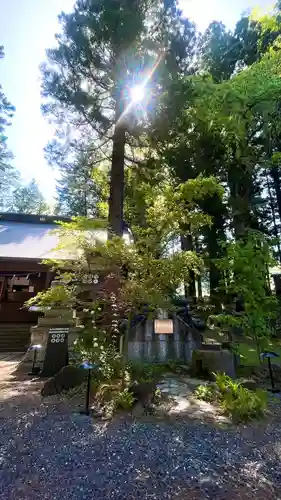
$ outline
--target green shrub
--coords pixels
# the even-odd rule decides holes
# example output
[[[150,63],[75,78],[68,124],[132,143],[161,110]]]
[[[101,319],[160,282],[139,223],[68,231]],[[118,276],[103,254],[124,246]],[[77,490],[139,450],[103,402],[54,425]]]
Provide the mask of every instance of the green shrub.
[[[215,377],[215,382],[218,389],[222,396],[223,395],[227,393],[231,393],[234,397],[237,394],[240,386],[239,382],[238,382],[234,380],[230,377],[224,374],[218,373],[212,373]]]
[[[255,392],[249,390],[239,385],[236,395],[230,392],[224,395],[221,401],[222,406],[225,410],[227,414],[231,415],[233,421],[237,422],[246,422],[255,419],[263,417],[267,406],[267,395],[265,391],[259,390]]]
[[[194,393],[195,397],[198,399],[209,402],[213,401],[215,399],[215,395],[214,386],[213,386],[209,384],[204,384],[206,385],[199,385],[196,389]]]
[[[116,407],[120,407],[125,410],[129,410],[133,405],[135,401],[134,395],[127,389],[125,389],[117,395],[115,402],[116,403]]]
[[[137,381],[141,383],[146,382],[150,382],[154,379],[161,376],[165,372],[167,371],[167,366],[162,364],[157,364],[137,362],[132,362],[134,363],[130,363],[129,370],[131,377],[132,381]]]
[[[201,385],[196,388],[194,395],[199,399],[210,402],[213,401],[218,401],[226,414],[230,415],[233,420],[237,423],[242,422],[246,422],[256,418],[260,418],[264,415],[267,405],[267,394],[264,390],[251,391],[245,388],[238,382],[226,375],[217,373],[219,374],[214,374],[216,379],[214,384]]]

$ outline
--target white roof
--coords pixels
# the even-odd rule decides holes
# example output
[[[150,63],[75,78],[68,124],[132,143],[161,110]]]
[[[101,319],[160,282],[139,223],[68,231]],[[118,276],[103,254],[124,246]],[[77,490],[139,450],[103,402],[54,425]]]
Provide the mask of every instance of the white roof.
[[[58,231],[53,231],[59,227],[55,224],[45,224],[27,223],[4,221],[0,221],[0,258],[15,258],[19,259],[24,258],[41,260],[50,258],[55,259],[70,258],[70,255],[67,256],[64,251],[64,257],[60,251],[53,251],[59,245],[59,238]],[[107,241],[107,232],[104,228],[91,231],[91,239],[103,242]],[[128,235],[125,235],[125,240],[129,239]]]

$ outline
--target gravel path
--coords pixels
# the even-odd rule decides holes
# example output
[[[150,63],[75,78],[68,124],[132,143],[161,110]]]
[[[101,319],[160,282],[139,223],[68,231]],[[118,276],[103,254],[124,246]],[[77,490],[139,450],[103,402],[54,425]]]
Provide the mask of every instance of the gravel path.
[[[136,423],[120,420],[110,424],[94,423],[88,418],[66,412],[61,413],[42,405],[27,412],[16,411],[13,418],[0,418],[0,500],[18,499],[40,500],[105,499],[119,500],[130,499],[190,499],[212,499],[216,500],[235,499],[281,499],[281,470],[280,465],[281,443],[281,428],[269,429],[262,435],[247,437],[243,430],[217,430],[205,424],[195,423],[176,424]]]
[[[281,424],[277,407],[275,422],[243,428],[217,429],[211,424],[194,419],[174,423],[140,421],[135,422],[119,418],[110,423],[94,421],[78,414],[64,404],[43,403],[38,395],[41,383],[15,379],[12,375],[13,363],[8,368],[6,364],[1,367],[0,400],[0,500],[134,500],[138,499],[145,500],[281,500]]]

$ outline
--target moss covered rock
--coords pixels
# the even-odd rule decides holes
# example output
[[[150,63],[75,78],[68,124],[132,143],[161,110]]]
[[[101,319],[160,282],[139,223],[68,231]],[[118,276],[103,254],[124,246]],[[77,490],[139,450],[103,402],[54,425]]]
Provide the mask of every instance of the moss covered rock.
[[[45,397],[57,394],[71,389],[82,384],[85,380],[86,376],[86,371],[81,368],[76,367],[72,365],[69,365],[62,368],[57,374],[50,378],[45,382],[43,387],[41,391],[41,396]]]

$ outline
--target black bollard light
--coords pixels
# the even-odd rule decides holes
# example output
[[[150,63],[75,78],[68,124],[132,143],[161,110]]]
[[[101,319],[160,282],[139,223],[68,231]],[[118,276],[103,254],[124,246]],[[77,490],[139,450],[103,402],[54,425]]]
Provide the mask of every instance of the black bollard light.
[[[91,381],[91,377],[92,369],[97,367],[98,366],[87,361],[86,361],[81,364],[81,368],[88,370],[87,383],[85,401],[85,410],[80,411],[80,415],[81,414],[89,416],[90,412],[90,397]]]
[[[268,359],[268,365],[269,373],[271,384],[271,388],[268,388],[269,391],[273,393],[279,393],[280,391],[281,390],[275,387],[271,363],[271,359],[275,358],[280,357],[279,354],[271,351],[264,351],[260,356],[262,360]]]
[[[37,355],[38,351],[42,348],[42,345],[40,344],[33,344],[35,345],[31,345],[29,349],[31,351],[33,351],[33,360],[31,372],[28,373],[29,376],[39,375],[38,374],[40,371],[40,367],[38,366],[36,366]]]

